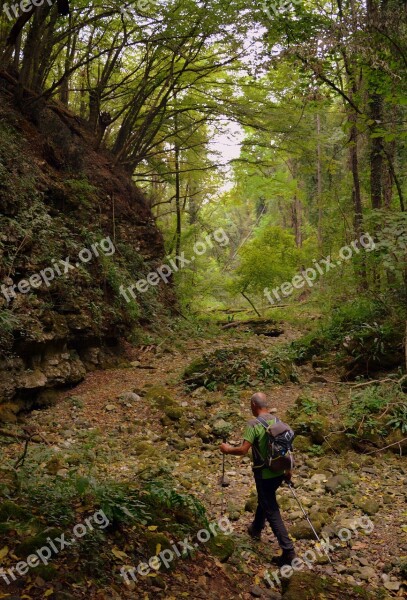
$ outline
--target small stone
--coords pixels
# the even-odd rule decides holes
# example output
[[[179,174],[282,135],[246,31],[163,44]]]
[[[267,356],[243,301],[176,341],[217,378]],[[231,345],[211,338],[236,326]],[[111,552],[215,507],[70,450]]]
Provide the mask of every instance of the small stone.
[[[402,584],[401,582],[397,581],[386,581],[385,583],[384,581],[384,586],[387,590],[392,591],[398,591],[400,588]]]
[[[376,576],[376,572],[375,571],[372,567],[368,566],[363,566],[358,569],[357,573],[360,577],[360,578],[364,580],[368,580]]]
[[[133,392],[126,392],[122,394],[121,394],[119,398],[122,401],[126,403],[130,403],[130,405],[133,403],[141,401],[141,397],[137,394]]]
[[[341,564],[336,564],[335,566],[335,570],[340,574],[345,573],[347,571],[347,567],[345,565]]]
[[[259,598],[263,595],[263,590],[257,585],[253,585],[255,586],[251,586],[250,590],[250,594],[254,597]]]
[[[109,404],[105,406],[105,410],[109,412],[116,410],[116,406],[113,404]]]
[[[335,493],[341,489],[349,485],[350,483],[349,479],[343,475],[336,475],[332,477],[328,479],[328,480],[325,484],[325,489],[331,493]]]

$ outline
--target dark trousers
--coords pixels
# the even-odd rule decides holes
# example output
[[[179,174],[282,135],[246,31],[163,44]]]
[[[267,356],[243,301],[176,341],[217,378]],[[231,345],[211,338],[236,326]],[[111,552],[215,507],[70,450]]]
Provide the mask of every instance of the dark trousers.
[[[276,497],[276,491],[283,482],[283,476],[279,476],[271,479],[261,479],[261,473],[255,473],[255,479],[258,497],[258,505],[252,527],[255,532],[260,532],[265,526],[267,519],[277,540],[282,550],[286,551],[295,549],[289,537],[281,516],[279,506]]]

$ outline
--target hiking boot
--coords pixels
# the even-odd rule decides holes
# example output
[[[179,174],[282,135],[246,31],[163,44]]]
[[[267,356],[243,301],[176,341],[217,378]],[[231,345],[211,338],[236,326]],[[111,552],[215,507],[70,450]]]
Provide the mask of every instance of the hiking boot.
[[[248,526],[247,531],[249,535],[253,540],[260,541],[261,539],[261,531],[255,530],[253,526],[253,524],[252,524]]]
[[[287,565],[291,566],[292,561],[296,558],[296,555],[294,550],[284,550],[282,554],[278,556],[273,557],[271,560],[272,563],[275,564],[280,567]]]

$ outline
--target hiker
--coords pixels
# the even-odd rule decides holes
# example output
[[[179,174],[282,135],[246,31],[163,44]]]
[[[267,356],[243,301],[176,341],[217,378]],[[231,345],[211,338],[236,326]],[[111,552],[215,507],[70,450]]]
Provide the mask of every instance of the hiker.
[[[295,556],[294,547],[282,519],[276,497],[276,491],[284,481],[291,482],[291,471],[273,472],[269,467],[264,467],[267,453],[267,433],[265,428],[257,418],[263,419],[269,424],[275,422],[275,417],[268,412],[268,404],[266,394],[258,392],[251,397],[251,409],[255,419],[248,421],[244,432],[242,445],[235,447],[225,443],[221,444],[220,449],[222,453],[240,456],[246,455],[252,447],[253,470],[258,496],[258,505],[253,523],[248,527],[248,533],[254,539],[259,540],[267,519],[282,551],[282,555],[274,557],[272,561],[281,567],[287,564],[290,565]]]

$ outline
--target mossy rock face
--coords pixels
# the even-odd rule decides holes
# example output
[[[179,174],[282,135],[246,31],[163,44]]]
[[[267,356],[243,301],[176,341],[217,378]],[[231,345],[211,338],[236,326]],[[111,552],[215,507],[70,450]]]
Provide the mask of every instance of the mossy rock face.
[[[161,386],[153,386],[149,388],[145,396],[146,400],[158,408],[163,410],[167,407],[176,405],[172,396],[167,389]]]
[[[310,415],[301,412],[294,420],[289,423],[297,435],[303,435],[310,438],[313,444],[319,445],[323,444],[330,431],[330,423],[328,418],[320,414]]]
[[[305,452],[309,451],[313,445],[313,444],[310,438],[302,435],[299,435],[295,437],[293,445],[294,451]]]
[[[348,450],[352,448],[352,442],[350,438],[344,433],[336,433],[329,435],[327,439],[322,445],[323,450],[327,453],[340,453]]]
[[[316,600],[320,598],[328,598],[331,600],[378,600],[379,596],[375,593],[371,593],[361,587],[339,582],[335,579],[330,577],[319,577],[312,573],[304,571],[298,571],[293,573],[291,577],[281,579],[283,588],[283,600]]]
[[[168,406],[164,408],[164,411],[166,416],[173,421],[177,421],[181,419],[183,415],[183,411],[181,407],[175,406]]]
[[[51,540],[61,536],[62,532],[61,530],[54,528],[47,528],[47,529],[33,536],[26,538],[17,548],[15,552],[17,556],[23,558],[35,553],[39,549],[43,546],[50,545],[46,538],[51,538]]]
[[[393,431],[387,436],[385,446],[390,445],[392,446],[388,449],[394,453],[400,455],[400,448],[404,455],[407,450],[407,442],[405,434],[403,435],[401,428]]]
[[[210,539],[207,545],[212,555],[216,557],[223,563],[227,562],[228,560],[233,554],[235,550],[235,543],[231,537],[223,534],[218,534],[217,536]]]

